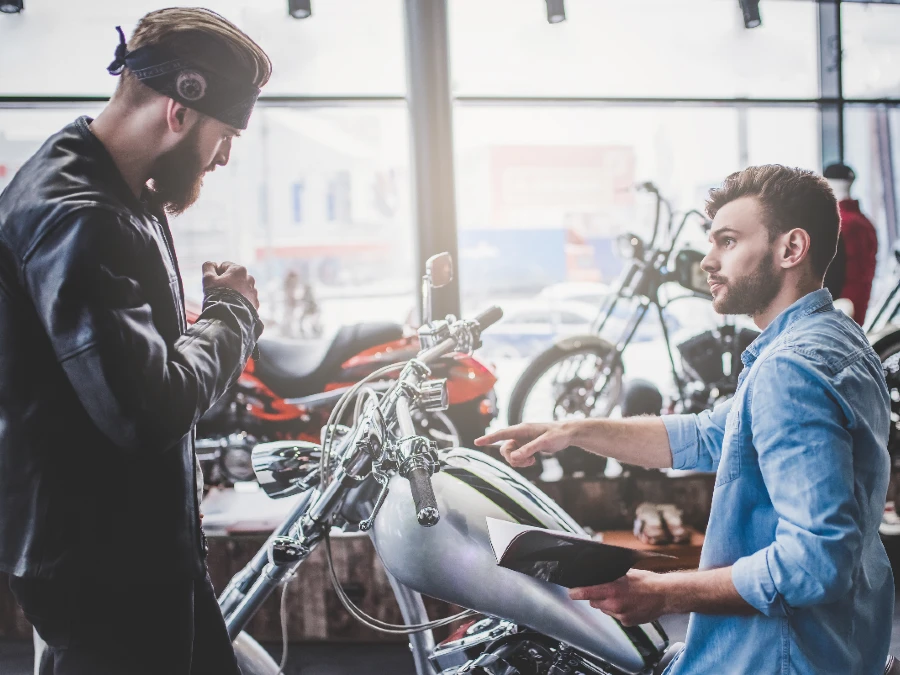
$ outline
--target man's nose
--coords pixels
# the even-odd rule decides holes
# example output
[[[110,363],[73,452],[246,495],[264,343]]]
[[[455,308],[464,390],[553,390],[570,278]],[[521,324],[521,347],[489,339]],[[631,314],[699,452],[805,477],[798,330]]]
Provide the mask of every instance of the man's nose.
[[[708,274],[715,272],[718,268],[718,261],[714,258],[712,250],[701,260],[700,266],[702,270]]]
[[[219,151],[216,156],[215,161],[216,166],[226,166],[230,158],[230,154],[231,146],[230,141],[226,141],[220,146]]]

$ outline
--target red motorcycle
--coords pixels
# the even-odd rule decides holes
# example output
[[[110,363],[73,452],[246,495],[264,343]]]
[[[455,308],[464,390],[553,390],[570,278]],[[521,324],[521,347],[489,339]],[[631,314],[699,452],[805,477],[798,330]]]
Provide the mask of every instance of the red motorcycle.
[[[259,443],[277,440],[305,440],[317,443],[336,403],[347,390],[363,378],[386,366],[407,361],[418,353],[421,339],[427,339],[438,322],[431,322],[431,291],[449,282],[452,277],[452,263],[448,254],[428,260],[424,284],[425,323],[416,335],[405,335],[402,325],[391,323],[361,323],[342,326],[333,336],[318,340],[296,340],[262,337],[258,344],[259,358],[250,360],[238,381],[201,419],[197,426],[196,448],[207,486],[256,480],[251,464],[251,450]],[[432,366],[433,377],[447,379],[450,407],[445,411],[421,413],[414,420],[420,434],[430,437],[441,447],[472,446],[474,439],[482,435],[496,415],[496,400],[493,389],[496,379],[490,368],[475,358],[464,354],[451,354]],[[387,373],[380,385],[386,389],[400,372]],[[189,312],[189,322],[197,318]]]

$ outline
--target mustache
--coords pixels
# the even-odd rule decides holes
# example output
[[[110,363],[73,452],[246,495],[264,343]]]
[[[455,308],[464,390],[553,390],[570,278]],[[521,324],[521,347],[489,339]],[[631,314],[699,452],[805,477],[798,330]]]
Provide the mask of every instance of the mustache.
[[[712,275],[708,275],[708,285],[712,285],[716,284],[721,285],[725,285],[727,281],[725,278]]]

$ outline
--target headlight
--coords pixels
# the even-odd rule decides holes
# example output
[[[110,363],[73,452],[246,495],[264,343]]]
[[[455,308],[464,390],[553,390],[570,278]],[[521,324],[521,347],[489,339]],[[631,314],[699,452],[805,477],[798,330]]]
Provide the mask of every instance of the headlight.
[[[631,234],[623,234],[618,237],[617,242],[619,254],[623,259],[630,259],[634,258],[643,259],[644,249],[643,241],[637,235]]]

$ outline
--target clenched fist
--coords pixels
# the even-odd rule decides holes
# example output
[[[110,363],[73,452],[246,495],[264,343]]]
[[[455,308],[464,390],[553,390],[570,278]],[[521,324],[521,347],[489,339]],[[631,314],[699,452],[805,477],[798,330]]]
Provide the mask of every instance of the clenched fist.
[[[204,294],[216,288],[227,288],[242,294],[257,310],[259,307],[258,295],[255,286],[255,279],[248,273],[246,267],[228,261],[221,263],[205,262],[202,267],[203,276],[202,281]]]

